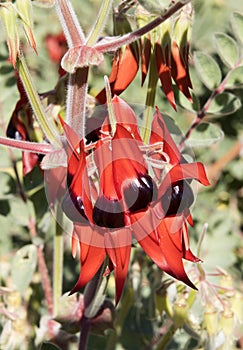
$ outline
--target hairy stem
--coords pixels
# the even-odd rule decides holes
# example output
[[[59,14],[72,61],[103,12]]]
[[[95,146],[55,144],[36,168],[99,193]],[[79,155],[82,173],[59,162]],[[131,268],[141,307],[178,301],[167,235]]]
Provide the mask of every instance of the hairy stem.
[[[61,24],[68,44],[69,48],[83,44],[85,40],[85,37],[74,10],[70,1],[68,0],[56,0],[56,10]]]
[[[110,11],[113,0],[103,0],[101,4],[100,10],[97,17],[94,25],[87,39],[86,45],[91,46],[93,46],[97,41],[106,23],[107,18]]]
[[[0,136],[0,144],[9,147],[19,149],[23,151],[27,151],[42,154],[47,154],[53,151],[53,147],[51,145],[43,143],[38,143],[27,141],[18,140],[7,138],[9,137],[4,137]]]
[[[135,41],[152,30],[172,16],[175,13],[191,1],[192,0],[188,0],[182,1],[182,0],[177,2],[168,8],[162,15],[157,17],[152,21],[144,26],[133,32],[127,34],[121,37],[110,40],[108,42],[102,43],[103,42],[98,43],[94,46],[96,49],[102,52],[113,51],[121,47],[121,46],[129,44]]]

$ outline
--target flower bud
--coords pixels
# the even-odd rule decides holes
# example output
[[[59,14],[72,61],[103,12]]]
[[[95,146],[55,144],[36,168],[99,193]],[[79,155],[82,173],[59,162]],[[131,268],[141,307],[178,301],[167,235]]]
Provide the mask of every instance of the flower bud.
[[[4,25],[7,35],[7,42],[10,56],[9,58],[14,67],[16,67],[16,64],[17,56],[19,53],[19,37],[17,23],[17,14],[15,9],[12,3],[3,3],[5,4],[0,4],[0,15]]]
[[[208,307],[205,312],[204,315],[204,325],[208,334],[210,337],[218,333],[218,314],[216,310],[212,307]]]
[[[177,329],[178,328],[182,328],[184,323],[186,320],[187,319],[188,305],[185,299],[185,298],[180,296],[175,303],[174,306],[173,321]]]
[[[32,48],[36,51],[36,44],[33,32],[33,26],[32,15],[31,10],[32,10],[31,6],[31,1],[29,0],[16,0],[16,4],[18,11],[20,17],[22,21],[25,33],[26,36]]]

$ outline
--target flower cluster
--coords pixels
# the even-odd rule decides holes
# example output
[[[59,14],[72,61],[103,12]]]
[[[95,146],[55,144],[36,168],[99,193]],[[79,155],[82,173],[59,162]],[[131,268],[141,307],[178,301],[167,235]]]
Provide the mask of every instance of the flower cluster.
[[[67,163],[67,189],[62,201],[62,208],[68,218],[74,222],[72,245],[73,255],[76,255],[78,244],[80,249],[81,274],[72,292],[77,291],[89,281],[96,273],[108,255],[110,264],[105,273],[114,272],[116,283],[116,303],[120,299],[127,273],[133,236],[145,251],[158,266],[172,276],[195,288],[185,273],[182,258],[195,262],[200,261],[190,251],[187,223],[193,224],[189,208],[194,201],[193,192],[187,180],[195,179],[205,185],[209,185],[203,164],[198,162],[187,163],[179,151],[170,134],[158,109],[154,112],[149,145],[145,145],[140,136],[135,113],[123,100],[115,96],[112,100],[115,122],[107,116],[102,125],[97,142],[87,146],[65,122],[61,120],[66,138]]]

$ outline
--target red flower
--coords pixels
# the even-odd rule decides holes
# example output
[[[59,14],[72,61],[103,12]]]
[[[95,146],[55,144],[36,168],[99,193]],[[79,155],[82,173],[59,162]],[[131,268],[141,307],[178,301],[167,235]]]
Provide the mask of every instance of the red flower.
[[[109,271],[114,270],[116,285],[116,302],[119,301],[126,278],[129,263],[132,239],[132,234],[144,250],[159,267],[174,277],[195,288],[187,276],[184,269],[182,259],[186,259],[195,262],[199,260],[190,251],[187,224],[188,220],[192,224],[189,208],[194,200],[193,194],[187,179],[195,179],[205,185],[209,184],[205,173],[204,166],[200,163],[186,163],[172,139],[159,111],[157,110],[154,117],[149,145],[144,145],[139,134],[135,115],[131,108],[123,101],[115,96],[112,101],[116,122],[115,128],[110,125],[108,118],[104,121],[98,142],[91,147],[85,147],[83,139],[80,141],[72,129],[66,124],[62,122],[67,141],[68,166],[67,171],[67,190],[62,202],[62,207],[67,216],[74,222],[72,249],[75,256],[79,244],[80,252],[81,274],[72,292],[77,291],[93,277],[100,267],[107,254],[109,258]],[[149,172],[149,167],[155,171]]]

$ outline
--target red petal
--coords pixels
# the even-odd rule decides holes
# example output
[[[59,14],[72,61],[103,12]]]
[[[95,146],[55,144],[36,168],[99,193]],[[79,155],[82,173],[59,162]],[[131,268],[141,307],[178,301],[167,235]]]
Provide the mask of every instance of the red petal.
[[[77,223],[74,227],[74,232],[73,237],[78,237],[80,248],[80,256],[81,272],[78,280],[76,284],[72,290],[71,289],[71,294],[77,291],[91,280],[96,273],[100,267],[104,260],[106,255],[104,245],[104,237],[95,231],[93,230],[91,226],[77,225]]]
[[[160,247],[170,269],[170,271],[166,271],[172,276],[181,281],[182,281],[189,286],[196,289],[193,283],[191,282],[186,274],[182,260],[184,254],[179,250],[177,248],[173,243],[171,239],[171,234],[170,229],[171,221],[166,218],[160,222],[160,224],[157,229],[157,232],[159,236],[160,242]]]
[[[207,178],[204,165],[202,163],[198,162],[193,162],[195,163],[178,164],[176,165],[172,168],[170,170],[165,177],[159,189],[158,196],[160,198],[168,188],[172,184],[178,181],[185,179],[194,179],[198,181],[204,185],[207,186],[210,184]]]
[[[53,206],[56,200],[56,199],[60,199],[64,194],[65,193],[66,181],[66,176],[67,172],[66,168],[62,167],[55,167],[57,168],[49,169],[45,170],[44,174],[45,178],[46,192],[48,200],[49,206]]]
[[[137,118],[135,113],[131,107],[123,100],[117,96],[113,96],[112,103],[117,124],[119,124],[126,128],[131,135],[138,141],[142,142],[137,123]]]
[[[176,110],[176,107],[174,95],[172,84],[171,70],[169,60],[169,50],[168,45],[165,49],[164,53],[163,54],[162,48],[160,44],[156,43],[155,48],[156,65],[157,67],[158,75],[162,85],[162,88],[166,96],[172,107]]]
[[[181,155],[172,137],[171,136],[169,131],[158,108],[156,108],[156,112],[153,119],[152,125],[152,129],[150,139],[150,144],[152,144],[158,142],[163,142],[163,151],[169,155],[170,159],[170,163],[172,164],[176,164],[180,163]]]
[[[187,97],[190,102],[193,102],[192,98],[190,94],[189,87],[191,86],[191,82],[189,78],[188,77],[188,69],[186,69],[185,65],[182,60],[181,57],[180,53],[179,48],[176,42],[173,42],[172,45],[171,67],[171,70],[172,76],[175,82],[181,92]]]
[[[160,248],[159,243],[158,237],[154,231],[159,222],[159,220],[155,223],[150,209],[145,212],[138,212],[134,214],[130,215],[132,225],[131,227],[133,231],[134,236],[145,252],[160,268],[166,271],[169,268]]]
[[[134,79],[137,73],[139,65],[138,66],[138,61],[136,57],[132,51],[129,45],[127,45],[124,51],[119,50],[119,56],[115,56],[113,62],[111,74],[109,78],[112,94],[120,95],[130,84]],[[104,104],[106,101],[106,92],[104,88],[96,97],[97,101],[101,104]]]
[[[147,174],[147,170],[143,156],[139,148],[138,143],[125,128],[118,124],[117,123],[115,135],[112,140],[112,158],[113,166],[114,180],[117,192],[121,197],[121,192],[122,188],[126,183],[126,181],[130,179],[137,178],[138,174]]]
[[[142,48],[141,63],[142,78],[142,82],[141,85],[143,86],[144,83],[147,75],[150,61],[151,53],[151,41],[146,36],[143,40]]]
[[[126,280],[128,267],[129,266],[131,246],[132,242],[132,237],[130,229],[125,228],[117,231],[109,232],[105,232],[105,245],[106,251],[113,265],[116,284],[116,304],[119,302],[123,289]]]

